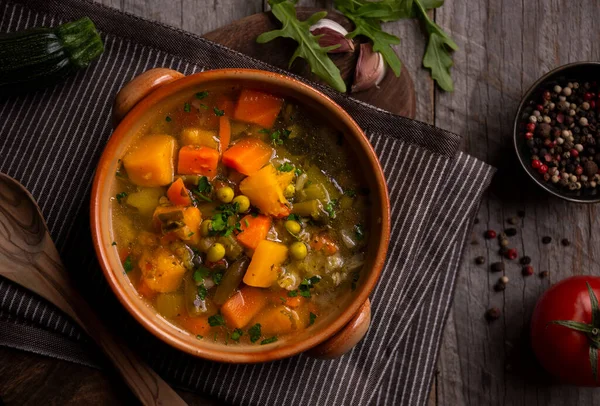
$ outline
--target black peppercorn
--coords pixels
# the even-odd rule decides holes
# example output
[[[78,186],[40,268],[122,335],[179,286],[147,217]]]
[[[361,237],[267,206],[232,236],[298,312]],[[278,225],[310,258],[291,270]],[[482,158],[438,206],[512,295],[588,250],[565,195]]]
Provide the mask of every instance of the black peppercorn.
[[[571,245],[570,241],[567,238],[565,238],[561,240],[561,244],[566,247]]]
[[[516,225],[518,223],[518,219],[515,217],[510,217],[507,221],[508,223],[512,225]]]
[[[520,259],[520,263],[523,265],[527,265],[531,263],[531,258],[528,256],[524,256]]]
[[[543,244],[547,244],[551,243],[552,239],[552,238],[548,236],[544,236],[543,238],[542,236],[542,242]]]
[[[516,228],[508,228],[503,232],[505,232],[507,236],[512,237],[510,236],[514,236],[518,233],[517,232]]]
[[[500,262],[494,262],[496,263],[492,263],[490,267],[492,273],[493,272],[503,272],[505,269],[504,263]]]
[[[485,263],[485,258],[483,256],[479,256],[475,258],[475,262],[477,265],[481,265]]]
[[[540,278],[547,278],[549,276],[549,272],[547,271],[543,271],[539,273]]]
[[[485,312],[485,316],[486,320],[491,321],[497,320],[501,316],[501,312],[499,308],[494,307],[489,309]]]

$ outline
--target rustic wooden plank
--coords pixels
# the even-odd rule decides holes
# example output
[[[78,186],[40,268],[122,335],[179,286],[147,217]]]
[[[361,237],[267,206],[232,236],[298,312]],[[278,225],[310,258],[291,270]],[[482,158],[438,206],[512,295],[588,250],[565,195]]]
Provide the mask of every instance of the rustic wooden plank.
[[[477,2],[448,2],[436,12],[436,20],[451,33],[462,50],[455,55],[456,65],[452,71],[456,87],[454,94],[436,95],[435,124],[465,136],[463,150],[499,167],[500,172],[480,210],[480,224],[475,226],[475,236],[479,243],[468,247],[458,283],[452,315],[447,325],[438,367],[440,371],[436,389],[438,405],[478,404],[525,404],[575,405],[594,404],[600,401],[593,390],[552,386],[533,358],[528,343],[528,324],[536,299],[551,283],[571,275],[585,273],[600,274],[597,249],[598,237],[593,232],[598,222],[595,207],[569,204],[538,191],[517,166],[511,148],[513,116],[522,94],[539,76],[555,66],[578,60],[598,60],[600,49],[587,33],[594,32],[592,23],[600,17],[599,3],[574,3],[564,0],[523,2],[515,0]],[[489,273],[488,263],[499,260],[497,241],[483,241],[481,235],[486,228],[504,229],[508,218],[516,215],[518,210],[525,210],[526,216],[516,225],[520,233],[510,241],[522,254],[530,256],[537,271],[550,270],[551,279],[523,278],[518,263],[504,260],[510,283],[503,293],[494,292],[492,286],[500,275]],[[489,325],[482,316],[485,310],[493,305],[503,310],[503,318]],[[476,266],[472,259],[483,254],[488,260],[486,267]],[[564,236],[572,240],[573,246],[564,249],[558,242]],[[547,246],[540,242],[543,235],[553,236],[554,242]]]

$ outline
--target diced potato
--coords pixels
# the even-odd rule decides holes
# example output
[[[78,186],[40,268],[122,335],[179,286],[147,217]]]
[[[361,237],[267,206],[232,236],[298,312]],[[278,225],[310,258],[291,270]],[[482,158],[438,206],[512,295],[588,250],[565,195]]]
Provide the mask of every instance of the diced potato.
[[[175,139],[168,135],[151,135],[141,139],[135,148],[127,153],[123,159],[123,164],[131,182],[139,186],[154,187],[168,185],[173,181],[174,173],[174,161]]]
[[[199,128],[184,128],[181,133],[180,138],[182,145],[195,145],[204,146],[215,149],[218,149],[219,143],[216,131],[211,130],[207,130]]]
[[[141,188],[139,191],[129,194],[126,199],[126,203],[131,206],[136,208],[142,216],[151,216],[153,212],[158,205],[159,198],[164,195],[164,188]]]
[[[178,258],[165,248],[159,248],[152,252],[145,251],[140,259],[138,264],[145,282],[149,288],[157,292],[165,293],[177,290],[181,284],[186,270],[179,258]]]
[[[240,184],[240,191],[250,199],[251,204],[259,208],[264,214],[271,215],[278,217],[282,217],[288,215],[290,211],[287,200],[284,196],[276,170],[273,165],[268,164],[257,172],[245,178]]]
[[[279,266],[284,263],[288,256],[288,248],[283,244],[267,240],[263,240],[258,245],[253,255],[249,266],[243,280],[246,285],[257,287],[269,287],[277,281],[279,274]]]
[[[160,293],[156,298],[155,302],[158,313],[167,318],[173,318],[180,315],[184,313],[185,309],[185,303],[183,294],[167,293]]]
[[[252,324],[260,323],[261,327],[261,332],[265,335],[272,335],[290,333],[296,326],[296,322],[298,319],[297,313],[286,306],[281,305],[276,307],[267,309],[263,311],[256,317],[252,320]]]
[[[282,190],[285,190],[287,186],[291,183],[294,177],[294,172],[292,171],[288,171],[290,172],[278,172],[277,176],[277,180],[279,185]]]

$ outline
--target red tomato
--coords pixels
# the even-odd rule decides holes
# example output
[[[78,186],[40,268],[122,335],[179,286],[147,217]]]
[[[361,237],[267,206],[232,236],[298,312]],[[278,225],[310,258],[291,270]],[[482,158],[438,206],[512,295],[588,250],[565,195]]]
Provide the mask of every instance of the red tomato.
[[[575,276],[559,282],[546,291],[538,301],[532,317],[531,326],[531,338],[534,351],[538,359],[544,368],[563,382],[580,386],[600,386],[600,382],[594,380],[590,359],[590,349],[591,341],[585,333],[560,325],[548,323],[558,320],[570,320],[590,325],[592,321],[592,306],[586,282],[590,285],[597,298],[600,298],[600,278],[592,276]],[[600,367],[597,368],[600,376]]]

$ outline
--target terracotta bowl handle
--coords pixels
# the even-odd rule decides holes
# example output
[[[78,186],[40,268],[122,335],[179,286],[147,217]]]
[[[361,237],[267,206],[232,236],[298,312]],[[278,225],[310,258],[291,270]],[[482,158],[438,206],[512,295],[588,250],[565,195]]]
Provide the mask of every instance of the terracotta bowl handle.
[[[166,68],[153,68],[137,76],[123,86],[116,96],[113,108],[113,126],[116,127],[126,114],[141,100],[160,86],[170,83],[185,76],[181,72]]]
[[[371,309],[369,299],[367,299],[347,325],[332,337],[307,352],[307,355],[317,358],[324,359],[331,359],[338,358],[352,349],[365,335],[369,327],[371,318]]]

